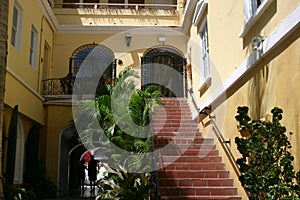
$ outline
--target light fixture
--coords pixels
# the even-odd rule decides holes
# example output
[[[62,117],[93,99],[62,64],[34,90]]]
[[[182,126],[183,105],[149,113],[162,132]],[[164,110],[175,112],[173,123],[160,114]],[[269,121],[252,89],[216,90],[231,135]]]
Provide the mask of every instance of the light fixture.
[[[131,42],[132,37],[129,33],[127,34],[126,34],[125,38],[127,47],[129,47]]]
[[[159,42],[165,42],[166,41],[166,37],[164,36],[159,36],[158,39]]]
[[[253,38],[252,39],[251,41],[253,48],[254,51],[260,51],[264,50],[262,49],[263,47],[264,37],[260,35],[257,36]]]

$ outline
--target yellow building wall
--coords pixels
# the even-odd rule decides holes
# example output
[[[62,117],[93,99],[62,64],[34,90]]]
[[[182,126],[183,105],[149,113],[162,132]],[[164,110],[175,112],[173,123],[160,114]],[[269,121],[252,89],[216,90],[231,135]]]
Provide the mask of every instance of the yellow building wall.
[[[236,158],[240,157],[234,138],[241,135],[237,129],[237,123],[235,119],[238,106],[248,106],[250,109],[250,115],[255,119],[259,119],[270,113],[272,108],[276,106],[283,109],[283,117],[282,124],[286,126],[287,130],[287,134],[292,144],[292,154],[295,158],[294,165],[296,171],[300,170],[300,159],[299,155],[300,147],[299,117],[298,115],[300,107],[299,101],[300,95],[298,88],[300,59],[299,61],[300,51],[299,27],[293,37],[297,39],[282,52],[278,50],[273,53],[271,61],[258,72],[231,96],[226,98],[225,102],[211,113],[215,116],[224,138],[231,141],[230,148]],[[190,30],[191,38],[189,46],[191,49],[190,56],[193,69],[193,89],[195,98],[199,106],[209,98],[214,92],[236,69],[253,52],[251,43],[251,39],[260,34],[266,39],[300,3],[300,0],[293,0],[287,4],[284,0],[274,0],[266,11],[250,31],[246,33],[244,37],[238,37],[245,26],[243,8],[243,1],[228,0],[228,1],[209,0],[207,10],[204,14],[207,18],[208,26],[209,48],[211,67],[212,84],[202,96],[198,90],[202,83],[199,76],[200,61],[200,56],[199,47],[194,47],[199,44],[198,31],[199,27],[203,21],[204,17],[202,18],[197,26],[192,25]],[[239,183],[236,174],[231,165],[219,142],[217,142],[217,146],[230,173],[235,181],[235,185],[239,187],[239,194],[243,196],[243,199],[247,199],[246,195]],[[206,117],[199,125],[201,132],[209,137],[214,137],[209,121]],[[295,133],[290,137],[288,132]]]
[[[55,183],[56,184],[58,171],[57,172],[58,166],[58,161],[60,133],[65,127],[71,124],[73,118],[72,113],[72,106],[70,103],[69,105],[65,104],[59,105],[61,104],[51,104],[46,106],[47,114],[47,125],[46,129],[47,133],[46,140],[47,141],[46,148],[46,161],[47,175],[51,178],[49,179]]]
[[[9,9],[8,40],[8,51],[9,51],[7,64],[8,68],[12,70],[28,84],[31,88],[36,89],[37,87],[37,81],[38,76],[37,71],[37,67],[36,69],[31,65],[29,63],[30,41],[32,24],[40,35],[41,27],[41,22],[42,14],[40,9],[35,1],[31,0],[30,2],[23,0],[18,1],[23,10],[22,29],[20,44],[20,50],[18,50],[10,44],[11,38],[11,31],[13,15],[13,11],[14,1],[10,1],[9,5]],[[32,12],[33,9],[36,12]],[[39,55],[36,56],[39,58]],[[37,65],[38,67],[38,60]]]
[[[44,125],[45,121],[44,121],[45,116],[43,104],[43,100],[37,95],[35,94],[27,88],[20,82],[14,77],[7,73],[6,80],[6,81],[5,104],[11,107],[13,107],[16,105],[20,106],[19,107],[19,112],[43,125]]]
[[[50,78],[51,76],[51,70],[53,66],[53,47],[55,36],[55,29],[51,26],[49,21],[43,16],[41,20],[42,27],[41,28],[42,31],[40,35],[39,41],[40,41],[39,51],[40,56],[38,68],[38,81],[37,79],[38,86],[38,90],[41,92],[40,90],[43,78],[43,74],[47,74],[46,78]],[[49,50],[48,61],[46,60],[45,55],[45,46],[50,49]],[[49,62],[46,64],[43,62]],[[48,66],[45,69],[44,66]],[[46,72],[43,71],[47,70],[46,71]]]
[[[99,44],[104,40],[110,36],[111,35],[102,34],[104,35],[93,34],[89,35],[85,34],[56,34],[55,38],[53,60],[53,66],[50,73],[52,78],[59,78],[63,77],[67,75],[69,71],[69,58],[72,57],[72,53],[78,48],[84,45],[88,44],[92,44],[94,43]]]
[[[74,51],[78,48],[84,45],[89,44],[95,43],[101,45],[103,45],[111,50],[114,54],[116,59],[122,59],[124,65],[116,67],[118,73],[126,67],[140,68],[141,62],[141,57],[144,55],[145,51],[153,47],[160,46],[169,46],[173,48],[177,48],[182,54],[186,54],[186,47],[187,37],[181,34],[176,36],[177,35],[171,35],[172,32],[168,32],[164,33],[164,29],[158,29],[158,32],[154,29],[142,29],[137,29],[131,33],[131,31],[112,34],[93,34],[89,35],[85,34],[57,34],[54,48],[55,48],[53,60],[53,68],[51,68],[51,76],[57,78],[66,76],[69,71],[69,59]],[[130,32],[132,36],[130,47],[126,47],[125,35],[129,32]],[[158,37],[162,35],[166,36],[166,42],[162,43],[158,41]],[[140,31],[145,34],[135,33]],[[147,33],[147,31],[151,31],[151,34]]]
[[[18,104],[20,112],[26,116],[44,125],[44,119],[45,115],[43,105],[43,98],[39,95],[40,77],[40,65],[42,52],[41,52],[45,42],[49,44],[51,49],[53,41],[53,32],[50,26],[46,21],[39,6],[36,1],[31,0],[30,2],[23,0],[19,0],[18,3],[23,8],[22,26],[22,30],[20,42],[20,49],[15,48],[11,43],[11,36],[12,24],[14,1],[9,1],[9,11],[8,34],[8,51],[7,66],[8,70],[6,80],[5,104],[11,107]],[[29,64],[30,41],[31,35],[31,30],[32,24],[38,32],[38,42],[36,68]]]

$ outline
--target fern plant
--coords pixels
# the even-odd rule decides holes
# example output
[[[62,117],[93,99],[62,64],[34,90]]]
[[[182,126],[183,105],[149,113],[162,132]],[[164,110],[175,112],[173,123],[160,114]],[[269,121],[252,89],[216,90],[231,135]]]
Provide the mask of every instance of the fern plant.
[[[248,107],[238,107],[238,115],[234,116],[239,123],[240,130],[247,132],[246,136],[241,138],[237,137],[235,139],[238,149],[242,156],[236,161],[242,174],[239,178],[243,186],[249,194],[251,200],[267,200],[300,199],[300,173],[295,173],[292,163],[294,159],[290,152],[291,144],[286,134],[286,128],[281,125],[280,121],[282,118],[282,109],[276,107],[271,111],[273,115],[272,121],[252,120],[248,113]]]

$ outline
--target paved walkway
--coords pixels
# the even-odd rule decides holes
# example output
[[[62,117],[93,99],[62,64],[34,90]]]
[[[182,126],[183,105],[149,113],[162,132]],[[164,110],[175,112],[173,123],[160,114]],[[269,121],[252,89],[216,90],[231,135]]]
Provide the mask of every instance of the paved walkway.
[[[82,199],[87,200],[95,200],[96,196],[98,192],[98,188],[96,187],[94,192],[91,193],[90,188],[89,186],[85,186],[85,189],[83,193],[82,192],[78,192],[73,194],[71,194],[67,196],[60,197],[53,199],[46,199],[49,200],[84,200]]]

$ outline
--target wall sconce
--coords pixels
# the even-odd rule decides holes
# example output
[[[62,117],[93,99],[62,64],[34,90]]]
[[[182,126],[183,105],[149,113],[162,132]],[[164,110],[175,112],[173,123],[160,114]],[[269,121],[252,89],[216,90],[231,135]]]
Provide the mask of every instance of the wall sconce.
[[[127,47],[129,47],[131,42],[132,37],[129,33],[127,34],[126,34],[125,38]]]
[[[164,36],[159,36],[158,39],[159,42],[166,42],[166,37]]]
[[[262,50],[264,39],[264,37],[260,35],[257,36],[253,38],[252,39],[251,41],[253,48],[254,51],[262,51],[263,49]]]

